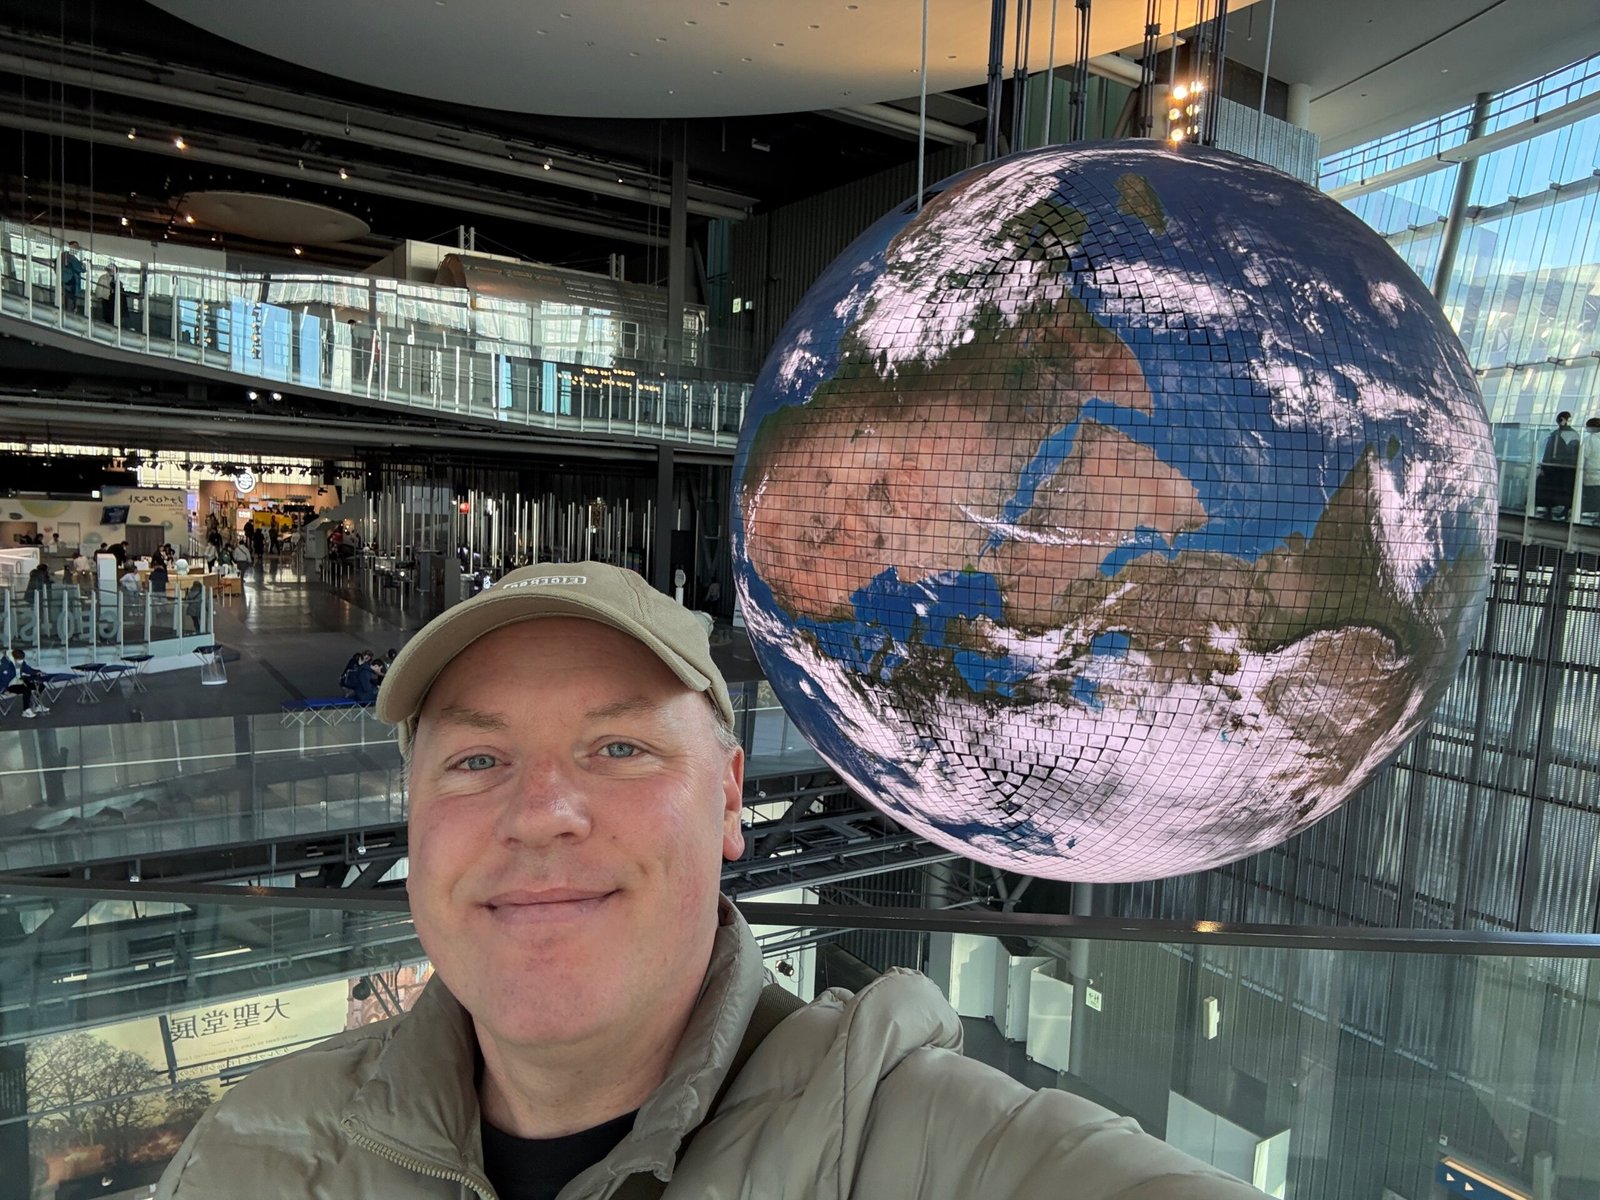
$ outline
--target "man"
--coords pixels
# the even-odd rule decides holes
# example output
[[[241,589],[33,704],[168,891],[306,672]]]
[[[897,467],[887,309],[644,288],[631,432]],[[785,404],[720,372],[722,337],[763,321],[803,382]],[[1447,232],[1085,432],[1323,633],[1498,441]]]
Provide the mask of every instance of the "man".
[[[854,996],[834,990],[783,1019],[737,1070],[748,1023],[764,1020],[761,955],[745,923],[719,895],[720,862],[742,853],[743,755],[733,731],[733,709],[698,619],[629,571],[589,562],[525,567],[432,621],[401,652],[382,685],[378,714],[398,724],[410,783],[409,892],[418,935],[438,972],[408,1016],[353,1031],[250,1075],[199,1123],[164,1174],[158,1197],[485,1197],[578,1200],[658,1195],[691,1198],[955,1200],[1072,1196],[1077,1200],[1245,1200],[1260,1194],[1191,1160],[1096,1106],[1062,1091],[1032,1092],[991,1068],[960,1057],[961,1022],[931,983],[913,972],[891,971]]]
[[[26,661],[25,653],[21,648],[13,650],[9,655],[0,654],[0,690],[22,695],[24,705],[22,716],[31,719],[48,713],[50,709],[35,700],[36,681],[43,680],[43,673]]]
[[[1572,413],[1564,410],[1557,416],[1557,427],[1548,437],[1543,451],[1536,490],[1536,505],[1538,510],[1547,510],[1550,517],[1556,520],[1565,519],[1573,499],[1580,445],[1580,435],[1572,426]],[[1544,516],[1545,512],[1536,512],[1536,516]]]
[[[85,274],[85,268],[81,255],[81,246],[76,240],[71,240],[60,256],[61,301],[64,308],[68,312],[82,313],[82,302]]]

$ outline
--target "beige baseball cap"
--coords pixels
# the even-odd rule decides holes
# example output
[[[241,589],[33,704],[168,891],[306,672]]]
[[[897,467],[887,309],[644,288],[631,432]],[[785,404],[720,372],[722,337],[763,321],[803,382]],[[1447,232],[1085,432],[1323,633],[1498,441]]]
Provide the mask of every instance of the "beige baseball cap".
[[[516,569],[474,596],[439,615],[407,642],[383,678],[377,702],[378,717],[399,727],[401,749],[407,751],[426,694],[449,663],[476,640],[503,626],[541,617],[565,616],[598,621],[632,636],[654,652],[689,689],[707,694],[725,725],[734,726],[733,710],[726,683],[711,657],[705,625],[693,612],[655,589],[636,572],[597,562],[547,563]]]

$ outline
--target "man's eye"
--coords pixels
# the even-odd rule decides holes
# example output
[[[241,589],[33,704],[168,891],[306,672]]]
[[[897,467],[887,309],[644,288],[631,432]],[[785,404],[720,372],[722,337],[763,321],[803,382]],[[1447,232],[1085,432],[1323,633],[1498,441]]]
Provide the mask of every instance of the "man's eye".
[[[616,759],[631,758],[640,753],[639,748],[631,743],[621,742],[612,742],[603,746],[600,751],[602,756]]]
[[[496,765],[498,760],[492,755],[484,753],[468,756],[459,762],[459,766],[468,771],[481,771],[489,769]]]

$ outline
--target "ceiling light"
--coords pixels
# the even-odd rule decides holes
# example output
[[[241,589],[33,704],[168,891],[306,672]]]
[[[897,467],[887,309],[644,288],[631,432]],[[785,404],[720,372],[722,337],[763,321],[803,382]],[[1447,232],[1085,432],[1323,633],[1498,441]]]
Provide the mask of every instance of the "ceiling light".
[[[686,19],[683,23],[687,26],[697,26],[698,22],[693,19]]]
[[[127,135],[128,140],[135,140],[137,136],[137,130],[134,128],[129,128]]]
[[[126,216],[120,217],[120,223],[122,227],[130,227],[130,219]]]
[[[274,401],[280,401],[284,398],[281,393],[275,391],[271,393],[271,399]]]
[[[338,175],[341,180],[345,180],[349,178],[347,170],[341,167],[338,172]]]
[[[293,249],[293,253],[297,256],[303,255],[303,249],[296,245]]]
[[[628,54],[629,57],[639,57],[641,52],[634,50],[636,51],[629,51]]]
[[[254,401],[259,399],[259,393],[254,390],[247,390],[247,399]]]
[[[553,162],[551,159],[547,158],[542,165],[544,170],[548,171],[552,169]]]
[[[174,146],[181,151],[187,149],[187,144],[184,138],[181,135],[174,137],[173,142]]]
[[[196,223],[196,219],[191,212],[191,214],[185,214],[184,220],[186,224],[192,225]]]

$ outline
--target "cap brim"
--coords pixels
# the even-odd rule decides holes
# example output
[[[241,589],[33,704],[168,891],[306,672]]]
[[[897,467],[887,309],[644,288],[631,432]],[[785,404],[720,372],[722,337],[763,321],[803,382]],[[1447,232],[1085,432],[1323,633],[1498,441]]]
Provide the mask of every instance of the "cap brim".
[[[632,636],[650,648],[689,689],[702,692],[712,691],[712,681],[659,639],[651,630],[614,612],[609,606],[586,604],[570,596],[526,591],[490,594],[436,621],[408,642],[383,678],[376,706],[379,718],[394,725],[406,722],[418,713],[425,697],[444,669],[472,643],[497,629],[527,620],[565,616],[596,621]]]

